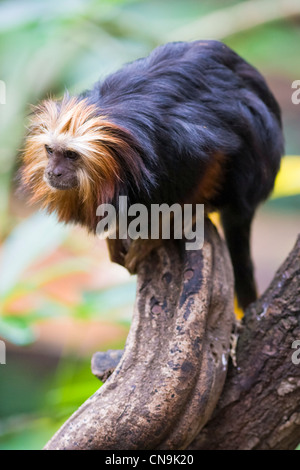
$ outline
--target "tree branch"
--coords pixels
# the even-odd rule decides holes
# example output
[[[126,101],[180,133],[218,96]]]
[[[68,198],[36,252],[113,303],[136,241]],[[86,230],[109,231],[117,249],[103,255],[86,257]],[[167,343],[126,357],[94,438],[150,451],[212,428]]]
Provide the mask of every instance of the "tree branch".
[[[189,448],[194,449],[294,449],[300,441],[300,364],[293,364],[292,356],[295,351],[292,347],[293,342],[300,339],[300,236],[294,248],[275,276],[274,280],[262,297],[248,308],[237,348],[237,368],[230,366],[223,393],[212,418]]]
[[[176,243],[170,241],[154,252],[143,262],[138,273],[137,295],[133,318],[124,353],[114,372],[97,392],[79,408],[48,443],[45,449],[184,449],[195,437],[211,416],[222,390],[226,375],[233,318],[233,274],[226,246],[221,240],[212,224],[206,219],[205,226],[206,239],[202,250],[186,252],[183,241]],[[112,367],[109,357],[108,371]]]
[[[196,252],[185,252],[182,245],[169,244],[161,248],[144,262],[138,276],[138,287],[134,318],[123,356],[121,351],[96,354],[93,359],[93,372],[103,380],[108,379],[104,386],[71,417],[47,445],[47,449],[212,449],[294,449],[300,441],[300,364],[292,361],[294,341],[300,340],[300,237],[291,253],[276,274],[270,286],[260,299],[248,308],[240,334],[236,353],[237,368],[230,363],[225,385],[220,396],[225,377],[229,348],[229,340],[232,323],[232,272],[226,248],[208,220],[205,227],[206,239],[203,250]]]

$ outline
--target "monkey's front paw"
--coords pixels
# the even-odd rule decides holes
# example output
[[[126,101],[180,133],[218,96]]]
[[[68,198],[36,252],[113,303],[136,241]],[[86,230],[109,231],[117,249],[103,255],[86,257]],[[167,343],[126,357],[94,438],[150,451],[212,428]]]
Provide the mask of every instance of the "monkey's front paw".
[[[138,239],[134,240],[130,246],[129,250],[125,256],[124,261],[124,265],[128,270],[132,274],[136,274],[142,261],[144,261],[153,251],[153,250],[157,249],[161,246],[162,242],[160,239],[156,240],[144,240]]]
[[[130,274],[136,274],[140,260],[138,256],[134,253],[132,253],[128,252],[125,256],[124,260],[124,264],[125,268],[129,271]]]

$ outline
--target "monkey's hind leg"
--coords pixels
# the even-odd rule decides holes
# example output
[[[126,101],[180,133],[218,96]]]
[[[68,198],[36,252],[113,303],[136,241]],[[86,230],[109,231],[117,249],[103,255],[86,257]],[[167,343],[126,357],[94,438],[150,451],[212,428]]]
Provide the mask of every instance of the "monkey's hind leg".
[[[231,208],[227,208],[221,212],[221,214],[223,227],[233,266],[235,279],[235,288],[239,305],[243,310],[252,302],[256,300],[257,296],[256,286],[254,278],[254,272],[251,258],[250,239],[251,224],[253,217],[253,213],[245,217]]]

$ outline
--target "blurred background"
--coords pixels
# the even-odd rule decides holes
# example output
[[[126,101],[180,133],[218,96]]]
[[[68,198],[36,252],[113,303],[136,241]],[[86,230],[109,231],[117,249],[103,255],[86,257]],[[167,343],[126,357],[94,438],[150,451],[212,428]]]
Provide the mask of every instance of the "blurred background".
[[[259,289],[262,293],[293,245],[300,230],[300,104],[292,104],[292,82],[300,79],[300,2],[288,0],[211,1],[181,0],[78,0],[66,1],[10,0],[0,2],[0,297],[0,337],[6,344],[6,365],[0,365],[0,449],[40,449],[72,412],[101,385],[90,373],[90,356],[98,350],[123,348],[129,328],[135,294],[135,280],[122,268],[109,262],[105,242],[89,236],[80,228],[58,225],[54,219],[29,206],[17,192],[15,179],[19,156],[23,145],[30,105],[50,95],[60,97],[67,88],[71,94],[82,91],[126,62],[148,54],[155,46],[169,41],[211,38],[222,40],[255,66],[263,73],[281,105],[286,139],[286,155],[271,199],[260,208],[254,222],[252,243]]]

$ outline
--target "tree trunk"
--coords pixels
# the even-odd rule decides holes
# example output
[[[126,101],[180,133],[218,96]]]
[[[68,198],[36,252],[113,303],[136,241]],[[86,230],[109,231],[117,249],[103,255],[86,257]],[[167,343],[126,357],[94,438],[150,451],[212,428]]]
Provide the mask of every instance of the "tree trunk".
[[[300,339],[300,239],[263,296],[248,308],[239,337],[237,352],[237,368],[230,363],[228,373],[227,368],[233,319],[233,282],[232,269],[226,246],[210,222],[206,220],[204,248],[198,251],[184,251],[184,242],[176,243],[169,242],[152,253],[143,263],[138,273],[137,295],[132,324],[124,352],[97,353],[93,360],[93,373],[108,381],[79,408],[47,444],[46,449],[152,449],[293,449],[300,441],[300,365],[292,362],[293,342]]]
[[[300,354],[292,347],[294,342],[300,340],[300,236],[297,243],[287,259],[278,271],[271,285],[260,299],[248,308],[238,343],[237,354],[237,368],[230,366],[222,395],[212,418],[190,446],[189,449],[294,449],[300,442],[300,360]],[[300,350],[300,341],[297,348]]]

